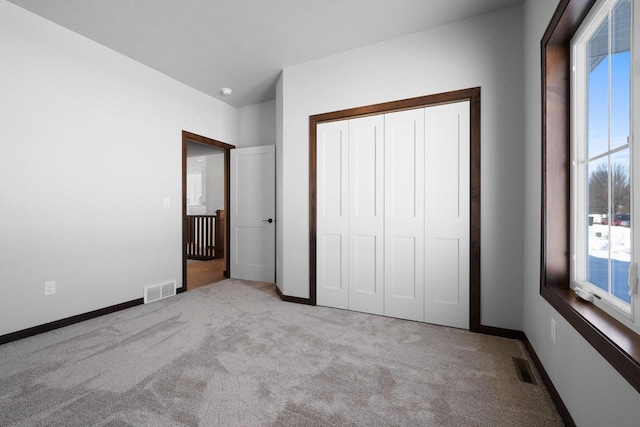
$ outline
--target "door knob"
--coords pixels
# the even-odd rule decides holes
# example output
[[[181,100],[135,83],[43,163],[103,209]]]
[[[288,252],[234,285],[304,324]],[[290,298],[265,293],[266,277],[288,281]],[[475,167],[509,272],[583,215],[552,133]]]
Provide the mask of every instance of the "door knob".
[[[271,218],[264,220],[261,221],[271,223],[273,222],[273,219]]]

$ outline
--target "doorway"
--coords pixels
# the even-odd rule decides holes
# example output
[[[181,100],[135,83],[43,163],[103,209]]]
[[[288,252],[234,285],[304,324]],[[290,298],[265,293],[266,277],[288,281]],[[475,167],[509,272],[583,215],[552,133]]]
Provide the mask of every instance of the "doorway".
[[[219,281],[229,277],[229,223],[226,219],[229,208],[230,180],[230,152],[235,146],[185,131],[182,131],[182,229],[183,286],[177,290],[181,292]]]

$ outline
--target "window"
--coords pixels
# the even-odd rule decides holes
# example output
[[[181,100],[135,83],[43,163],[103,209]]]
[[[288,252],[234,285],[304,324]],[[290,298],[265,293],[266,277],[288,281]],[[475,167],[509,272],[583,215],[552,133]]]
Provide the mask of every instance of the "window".
[[[631,138],[631,51],[632,7],[631,0],[601,0],[593,8],[579,28],[571,42],[572,76],[571,132],[572,136],[571,225],[572,232],[571,285],[594,296],[593,303],[637,332],[635,311],[637,304],[630,291],[630,284],[637,281],[636,275],[628,273],[636,255],[632,242],[636,230],[632,205],[632,189],[637,190],[632,181],[634,166]]]
[[[622,283],[626,273],[619,271],[620,252],[606,247],[591,251],[591,256],[605,254],[606,281],[593,276],[589,264],[589,226],[594,224],[608,228],[629,226],[630,246],[629,263],[639,256],[640,234],[634,220],[640,221],[640,198],[634,194],[640,192],[640,162],[635,160],[640,154],[633,146],[633,128],[630,141],[616,142],[615,129],[620,128],[614,107],[619,92],[610,83],[611,67],[616,75],[617,52],[621,51],[618,21],[612,12],[619,2],[603,0],[560,0],[541,41],[542,99],[542,212],[540,295],[582,335],[636,390],[640,392],[640,334],[631,321],[639,297],[630,298],[626,314],[623,298],[616,297],[616,290]],[[640,77],[640,60],[637,49],[630,53],[630,107],[631,123],[640,124],[639,90],[636,83]],[[621,192],[613,190],[615,178],[614,166],[625,152],[629,153],[628,168],[630,205],[627,213],[620,205]],[[589,138],[596,139],[597,133],[589,134],[590,106],[594,119],[603,102],[606,108],[607,144],[589,146]],[[600,168],[598,176],[606,178],[606,192],[606,206],[589,205],[588,178]],[[603,303],[596,298],[596,304],[585,303],[576,296],[571,288],[574,281],[591,282],[600,297],[606,294],[612,303]],[[640,0],[631,0],[630,41],[631,48],[639,46],[640,29],[634,27],[631,22],[640,22]],[[584,49],[583,56],[593,58],[591,63],[583,63],[582,83],[572,76],[572,60],[581,42]],[[607,70],[606,96],[587,90],[589,82],[594,86],[599,76],[604,82],[604,60]],[[582,84],[582,101],[571,98],[578,84]],[[595,238],[604,238],[607,245],[612,243],[608,235],[595,235],[600,230],[591,227]],[[606,55],[599,43],[605,40],[605,30],[600,30],[606,20]],[[582,164],[578,165],[578,141],[582,152]],[[575,243],[582,238],[580,251]],[[583,128],[572,127],[581,121]],[[579,170],[582,175],[580,183],[577,179]],[[622,300],[622,309],[615,306]],[[579,203],[581,211],[577,213]]]

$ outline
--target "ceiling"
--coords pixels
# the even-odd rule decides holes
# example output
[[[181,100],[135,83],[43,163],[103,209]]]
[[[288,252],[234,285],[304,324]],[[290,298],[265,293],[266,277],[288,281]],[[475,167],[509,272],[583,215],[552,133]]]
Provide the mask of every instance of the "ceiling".
[[[245,0],[8,0],[13,3],[112,49],[194,88],[236,107],[251,105],[275,99],[275,84],[282,68],[454,22],[521,3],[521,0]],[[231,96],[221,95],[222,87],[233,88]]]

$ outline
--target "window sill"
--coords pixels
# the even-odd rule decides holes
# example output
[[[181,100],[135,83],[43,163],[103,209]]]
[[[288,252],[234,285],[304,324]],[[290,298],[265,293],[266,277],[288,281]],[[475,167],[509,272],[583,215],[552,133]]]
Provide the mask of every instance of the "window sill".
[[[572,290],[566,287],[549,285],[541,287],[541,294],[581,335],[640,393],[640,336],[617,320],[594,305],[590,303],[583,301],[576,297]]]

